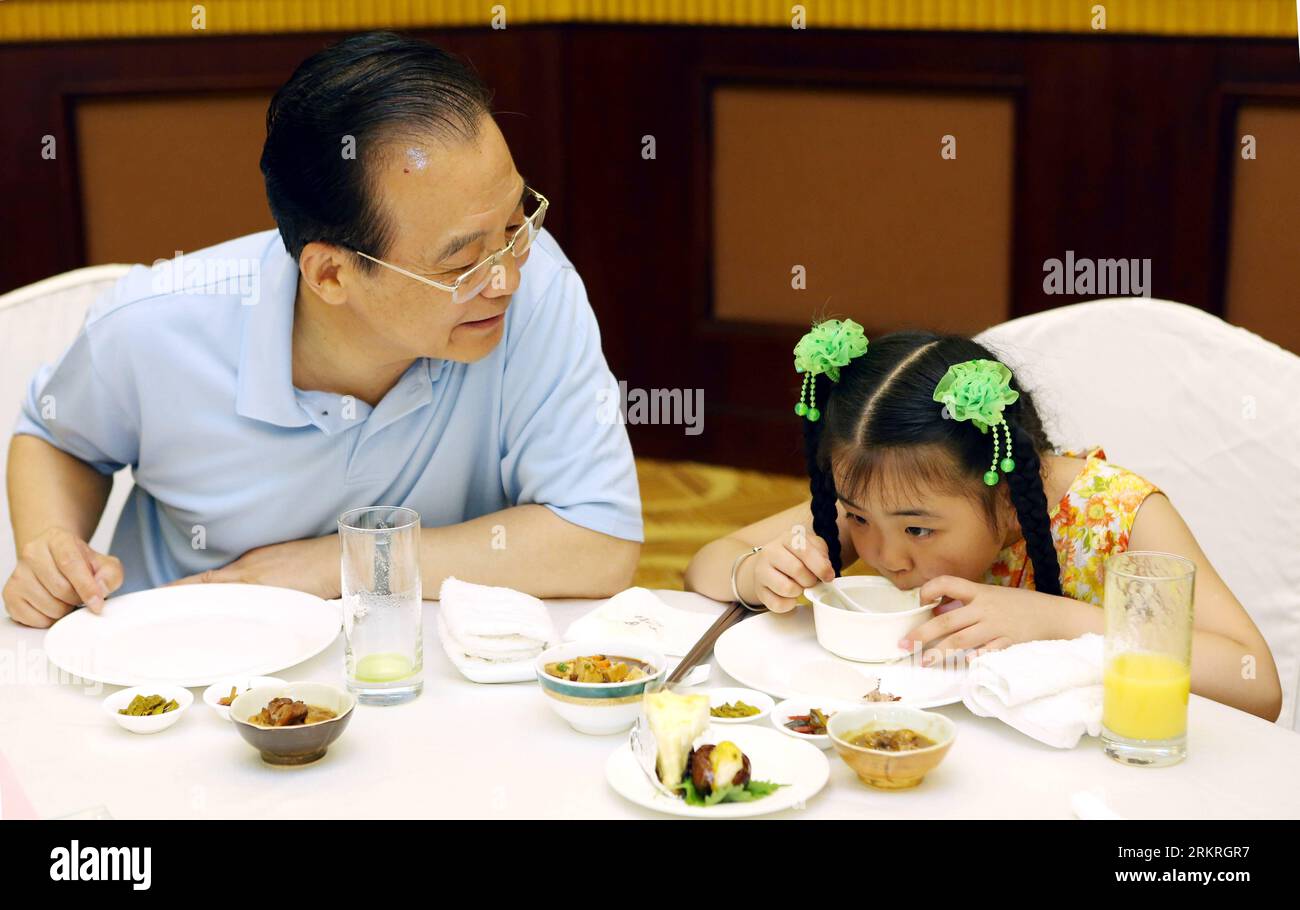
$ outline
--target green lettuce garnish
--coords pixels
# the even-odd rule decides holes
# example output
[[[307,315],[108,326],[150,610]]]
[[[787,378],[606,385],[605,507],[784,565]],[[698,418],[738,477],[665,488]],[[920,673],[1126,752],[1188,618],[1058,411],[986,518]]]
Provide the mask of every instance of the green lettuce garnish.
[[[750,781],[743,786],[730,785],[722,788],[715,788],[706,796],[701,796],[690,778],[686,778],[678,787],[688,805],[697,806],[710,806],[725,802],[748,802],[768,796],[784,785],[765,781]]]

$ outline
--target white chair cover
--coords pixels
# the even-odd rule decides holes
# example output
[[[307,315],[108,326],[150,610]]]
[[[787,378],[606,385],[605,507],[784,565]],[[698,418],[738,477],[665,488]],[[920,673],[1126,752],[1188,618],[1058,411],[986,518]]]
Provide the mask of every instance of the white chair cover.
[[[78,269],[15,290],[0,297],[0,476],[5,476],[10,438],[30,380],[40,366],[57,360],[74,339],[92,302],[129,270],[130,266],[113,264]],[[102,553],[107,551],[118,518],[133,483],[127,467],[115,475],[112,493],[100,523],[91,541],[91,546]],[[9,514],[9,503],[6,495],[0,497],[0,587],[9,577],[17,563]]]
[[[1033,394],[1053,443],[1070,449],[1100,443],[1111,460],[1148,478],[1165,492],[1191,528],[1206,555],[1264,634],[1279,668],[1284,699],[1280,723],[1294,729],[1300,692],[1300,358],[1248,331],[1195,308],[1173,302],[1128,298],[1092,301],[1054,309],[995,326],[976,336],[1011,367],[1019,382]]]

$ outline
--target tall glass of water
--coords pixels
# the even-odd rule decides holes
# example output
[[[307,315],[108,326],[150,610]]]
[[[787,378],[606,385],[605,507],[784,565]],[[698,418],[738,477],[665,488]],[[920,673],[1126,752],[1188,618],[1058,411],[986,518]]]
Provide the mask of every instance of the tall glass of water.
[[[396,704],[416,697],[422,689],[422,598],[419,559],[420,517],[414,510],[398,507],[369,507],[347,511],[338,518],[342,555],[342,593],[345,639],[345,672],[347,685],[362,704]]]
[[[1185,758],[1192,643],[1195,563],[1185,557],[1157,552],[1130,551],[1108,558],[1104,571],[1105,649],[1102,739],[1106,754],[1121,763],[1152,767],[1171,765]]]

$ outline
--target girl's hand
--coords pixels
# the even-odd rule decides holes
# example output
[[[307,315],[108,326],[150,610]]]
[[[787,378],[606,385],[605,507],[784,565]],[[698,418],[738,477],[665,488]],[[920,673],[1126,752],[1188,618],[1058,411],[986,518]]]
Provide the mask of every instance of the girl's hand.
[[[928,603],[942,597],[952,599],[938,606],[935,616],[911,632],[898,645],[910,651],[916,644],[929,645],[923,659],[924,665],[933,665],[956,652],[971,650],[977,653],[1004,648],[1016,643],[1064,637],[1066,613],[1078,604],[1069,598],[1046,595],[1032,590],[977,583],[960,577],[939,576],[924,584],[920,590],[921,603]]]
[[[737,579],[737,587],[746,601],[752,604],[761,603],[774,612],[787,612],[793,609],[804,589],[823,581],[830,582],[835,576],[825,542],[802,525],[796,525],[790,532],[764,545],[764,549],[743,561]]]

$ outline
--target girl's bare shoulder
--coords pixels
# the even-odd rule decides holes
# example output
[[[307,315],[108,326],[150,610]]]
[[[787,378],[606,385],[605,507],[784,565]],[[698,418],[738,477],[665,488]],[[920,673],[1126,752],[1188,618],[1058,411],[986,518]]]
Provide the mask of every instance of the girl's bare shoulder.
[[[1045,493],[1049,505],[1059,503],[1086,466],[1087,459],[1053,454],[1047,454],[1041,457],[1046,466]]]

